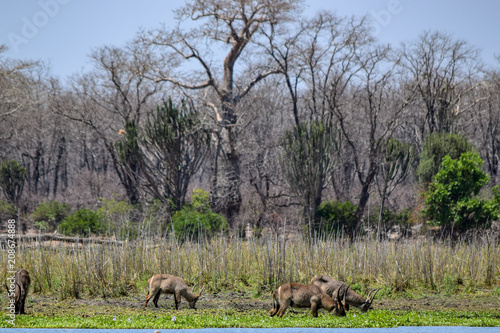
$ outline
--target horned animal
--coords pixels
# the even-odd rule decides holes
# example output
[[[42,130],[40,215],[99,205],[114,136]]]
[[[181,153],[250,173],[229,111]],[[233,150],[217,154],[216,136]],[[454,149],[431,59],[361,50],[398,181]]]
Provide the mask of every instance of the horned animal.
[[[334,299],[325,293],[316,285],[307,285],[295,283],[287,283],[280,286],[272,292],[273,302],[273,307],[270,313],[271,317],[277,314],[279,318],[282,317],[289,306],[300,308],[310,307],[314,317],[318,317],[318,311],[321,307],[338,316],[346,316],[343,299],[349,288],[348,285],[341,297],[340,292],[340,287],[337,291]]]
[[[156,308],[158,305],[158,300],[161,294],[174,294],[175,307],[178,311],[181,300],[181,296],[185,298],[189,303],[189,307],[196,310],[195,305],[200,296],[203,289],[196,295],[193,294],[183,279],[179,277],[167,274],[154,274],[148,281],[149,288],[144,305],[146,309],[149,300],[153,297],[153,302]]]
[[[370,308],[373,301],[380,288],[376,289],[372,289],[369,293],[367,298],[360,295],[350,288],[349,292],[345,294],[346,310],[347,312],[350,306],[354,306],[358,308],[361,312],[366,312]],[[345,282],[335,280],[331,277],[322,275],[319,275],[314,277],[311,281],[312,284],[320,287],[322,291],[331,296],[337,293],[345,284],[346,286]]]
[[[16,271],[14,278],[14,290],[12,293],[9,289],[9,296],[13,299],[14,303],[15,310],[15,314],[25,314],[25,303],[29,289],[30,285],[30,279],[29,272],[25,269],[20,269]]]

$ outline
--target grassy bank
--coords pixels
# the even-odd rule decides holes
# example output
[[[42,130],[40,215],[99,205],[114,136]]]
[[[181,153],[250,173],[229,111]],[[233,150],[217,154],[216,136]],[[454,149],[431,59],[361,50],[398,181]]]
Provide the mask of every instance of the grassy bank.
[[[487,294],[472,296],[459,295],[453,298],[441,296],[430,295],[411,300],[402,297],[394,298],[386,296],[375,302],[375,309],[363,314],[354,309],[348,312],[347,317],[339,318],[321,310],[318,318],[313,318],[309,309],[289,309],[283,318],[269,317],[270,299],[223,293],[215,295],[206,294],[198,303],[198,311],[187,309],[187,304],[183,301],[180,311],[174,310],[172,297],[165,301],[162,296],[159,309],[149,306],[146,311],[142,307],[144,295],[137,295],[111,299],[101,299],[59,300],[55,297],[36,295],[31,298],[27,307],[28,315],[16,316],[15,327],[52,328],[191,328],[214,327],[384,327],[407,326],[500,326],[500,312],[498,308],[500,302]],[[0,327],[13,327],[5,321],[6,316],[0,316]]]
[[[453,311],[424,312],[392,311],[373,311],[367,314],[340,318],[324,313],[315,318],[305,313],[300,315],[288,316],[281,318],[272,318],[261,313],[254,312],[243,314],[236,314],[229,312],[200,311],[194,314],[186,310],[174,313],[166,313],[161,316],[150,314],[123,316],[100,315],[83,318],[76,316],[64,316],[42,317],[38,315],[24,317],[16,319],[16,327],[37,328],[166,328],[170,329],[177,328],[204,328],[208,327],[225,328],[237,327],[256,328],[295,327],[353,328],[376,327],[421,326],[456,326],[493,327],[500,326],[500,318],[496,315],[491,313],[485,314],[477,314]],[[0,327],[11,327],[4,325],[0,324]]]
[[[82,244],[26,242],[17,244],[16,265],[27,269],[31,276],[30,298],[27,311],[29,315],[16,317],[16,325],[22,327],[89,327],[130,328],[153,327],[284,327],[288,326],[319,327],[389,327],[403,325],[439,325],[500,326],[500,245],[483,239],[454,243],[424,239],[410,239],[397,242],[380,242],[368,239],[350,241],[343,239],[324,239],[311,243],[299,237],[286,240],[278,237],[251,240],[233,239],[223,237],[192,243],[179,243],[172,239],[155,239],[151,237],[132,242],[100,244],[89,242]],[[324,312],[319,320],[314,319],[307,310],[290,311],[283,319],[269,318],[270,292],[281,283],[289,281],[307,283],[316,274],[325,274],[351,283],[352,288],[365,296],[371,288],[381,287],[374,310],[366,314],[351,310],[346,318],[335,318]],[[199,303],[200,311],[181,310],[177,312],[171,308],[173,301],[161,298],[159,310],[140,308],[147,290],[147,279],[154,273],[163,272],[182,276],[195,291],[205,285],[205,296]],[[427,299],[435,296],[459,300],[447,307],[444,301],[433,307],[426,306]],[[237,293],[237,297],[219,300],[218,306],[210,306],[210,298],[226,292]],[[0,273],[5,279],[8,270],[6,250],[0,258]],[[496,300],[489,306],[468,306],[485,302],[470,303],[477,297]],[[3,308],[0,327],[9,327],[5,321],[7,313]],[[411,299],[421,299],[413,306],[406,305]],[[6,304],[7,298],[2,296],[2,304]]]

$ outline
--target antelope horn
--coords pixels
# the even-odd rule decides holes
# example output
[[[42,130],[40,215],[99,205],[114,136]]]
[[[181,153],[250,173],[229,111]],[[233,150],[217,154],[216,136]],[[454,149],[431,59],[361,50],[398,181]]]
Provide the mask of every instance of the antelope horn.
[[[337,301],[338,301],[342,300],[340,298],[340,290],[342,287],[342,286],[337,289],[337,293],[336,297]]]
[[[348,285],[344,293],[344,298],[346,296],[348,291],[350,287],[350,285]]]
[[[347,293],[350,287],[350,285],[347,285],[347,287],[344,292],[343,295],[342,300],[346,301],[346,299]]]
[[[375,296],[381,288],[377,288],[379,289],[375,289],[370,292],[369,299],[370,303],[369,301],[370,305],[373,301],[375,297]],[[372,296],[371,293],[373,292],[374,292]]]
[[[200,296],[201,294],[205,288],[205,285],[204,285],[199,292]]]

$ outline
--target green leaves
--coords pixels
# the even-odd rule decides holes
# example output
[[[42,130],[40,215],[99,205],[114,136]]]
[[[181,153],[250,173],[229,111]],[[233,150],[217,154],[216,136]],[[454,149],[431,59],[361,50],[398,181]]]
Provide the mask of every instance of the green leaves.
[[[443,158],[447,155],[454,159],[458,159],[462,153],[473,150],[473,146],[468,142],[466,137],[457,134],[439,133],[433,133],[428,135],[425,139],[420,157],[420,162],[417,169],[417,175],[421,182],[426,184],[431,182],[433,177],[440,169]]]
[[[178,106],[170,99],[148,114],[145,125],[141,145],[143,151],[145,166],[144,172],[153,195],[157,198],[165,202],[167,197],[174,205],[174,210],[182,209],[192,176],[199,170],[210,148],[210,133],[201,122],[199,113],[183,101]]]
[[[23,189],[25,180],[27,175],[27,169],[21,166],[18,161],[12,160],[4,160],[0,165],[0,186],[3,191],[5,196],[9,202],[17,206],[17,204],[22,194]]]
[[[311,317],[310,310],[304,309],[289,311],[281,318],[274,317],[270,318],[268,309],[250,310],[243,312],[235,312],[230,309],[200,309],[196,311],[182,309],[178,311],[165,309],[154,311],[133,310],[117,307],[107,309],[109,314],[96,314],[96,306],[89,309],[84,309],[81,313],[76,310],[74,315],[57,315],[50,316],[33,314],[29,316],[16,316],[16,326],[20,327],[41,328],[76,328],[125,329],[156,328],[160,327],[164,329],[188,329],[212,327],[217,328],[267,328],[290,327],[339,328],[389,327],[408,326],[456,326],[495,327],[500,325],[500,319],[495,312],[482,313],[459,311],[415,311],[393,310],[372,310],[366,313],[360,313],[356,311],[350,311],[346,317],[337,317],[320,309],[318,318]],[[0,316],[0,327],[10,327],[5,321],[6,316]],[[97,308],[98,313],[104,309]]]
[[[325,125],[318,121],[314,121],[310,123],[302,123],[291,130],[286,132],[283,138],[283,146],[284,152],[281,159],[281,163],[283,175],[289,186],[303,206],[305,213],[305,217],[313,222],[316,208],[321,202],[321,192],[326,187],[329,176],[334,167],[340,144],[339,136],[332,126]]]
[[[59,231],[64,234],[69,235],[73,235],[88,236],[91,234],[97,234],[103,232],[102,220],[102,216],[98,213],[89,209],[84,208],[76,211],[71,215],[63,222],[59,226]]]
[[[424,214],[428,219],[430,224],[438,225],[446,229],[454,229],[458,231],[463,231],[473,227],[488,227],[492,220],[498,219],[498,210],[500,206],[500,195],[497,187],[493,187],[493,198],[489,200],[480,200],[477,196],[482,188],[489,182],[489,178],[481,169],[482,161],[477,153],[468,152],[461,155],[460,159],[455,160],[448,156],[444,156],[441,170],[435,175],[427,193],[425,195],[425,205]]]
[[[180,211],[176,212],[172,218],[173,227],[177,237],[183,240],[187,240],[192,239],[196,240],[203,236],[207,237],[211,237],[220,232],[227,231],[228,227],[228,222],[224,217],[214,212],[210,209],[208,193],[200,189],[194,189],[192,195],[190,204],[186,204]]]

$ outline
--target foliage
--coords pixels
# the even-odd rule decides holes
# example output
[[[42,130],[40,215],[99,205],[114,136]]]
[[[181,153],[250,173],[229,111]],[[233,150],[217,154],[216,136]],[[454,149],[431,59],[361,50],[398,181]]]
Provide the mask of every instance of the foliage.
[[[409,223],[410,218],[411,214],[411,210],[409,209],[404,209],[400,211],[396,211],[396,212],[386,208],[382,211],[381,219],[381,223],[386,226],[399,225],[408,225]]]
[[[122,177],[121,181],[125,186],[130,203],[135,203],[139,201],[138,186],[138,175],[140,174],[141,166],[141,157],[138,139],[138,131],[137,124],[133,121],[126,121],[124,134],[121,139],[115,142],[114,146],[120,161],[120,165],[122,172],[118,173]]]
[[[293,129],[286,132],[283,138],[283,154],[281,158],[281,165],[284,178],[289,186],[303,206],[305,218],[309,221],[309,226],[312,232],[316,209],[320,205],[322,192],[327,184],[328,177],[334,167],[340,144],[333,127],[322,123],[318,121],[314,121],[309,123],[302,123]]]
[[[16,207],[13,205],[3,200],[0,200],[0,217],[2,217],[2,220],[6,220],[14,217],[17,216],[18,211]]]
[[[499,327],[500,319],[497,311],[473,311],[441,310],[409,310],[375,309],[362,314],[355,310],[348,312],[347,317],[336,317],[323,310],[319,311],[317,319],[312,316],[310,309],[297,309],[288,312],[281,318],[270,318],[267,309],[253,309],[244,311],[227,308],[201,308],[196,311],[183,308],[179,310],[161,309],[161,313],[157,311],[144,311],[140,309],[131,309],[120,304],[100,305],[88,305],[87,303],[74,307],[67,301],[48,306],[53,315],[32,315],[16,317],[16,326],[31,328],[73,328],[78,329],[84,327],[88,329],[148,329],[153,330],[160,327],[167,331],[172,330],[176,331],[188,329],[196,329],[225,328],[232,331],[240,331],[246,327],[250,331],[259,331],[258,328],[288,328],[293,327],[298,329],[285,329],[291,332],[302,332],[301,327],[306,327],[312,330],[322,327],[319,331],[327,331],[337,328],[347,328],[350,332],[354,328],[392,328],[399,327],[398,331],[412,331],[412,328],[404,330],[401,326],[471,326],[471,330],[463,330],[457,329],[457,332],[466,331],[474,331],[473,327]],[[0,317],[0,327],[11,328],[6,314]],[[375,331],[383,331],[392,329],[375,329]]]
[[[24,185],[25,180],[27,175],[27,169],[21,166],[18,161],[12,160],[4,160],[0,165],[0,186],[5,196],[9,202],[17,206],[23,191]]]
[[[83,208],[74,212],[74,213],[69,216],[60,224],[58,229],[60,233],[67,235],[73,235],[88,236],[91,234],[99,234],[104,231],[102,219],[103,219],[101,214],[92,210]]]
[[[172,218],[173,227],[176,235],[180,240],[194,239],[198,239],[201,237],[212,237],[218,233],[227,231],[228,227],[227,220],[222,216],[214,212],[210,209],[208,192],[198,189],[194,189],[191,198],[191,203],[184,206],[183,209],[175,213]]]
[[[176,210],[181,209],[192,177],[199,169],[209,149],[210,136],[208,131],[202,127],[198,112],[182,101],[180,105],[175,105],[171,99],[156,107],[156,111],[149,112],[145,127],[144,144],[142,148],[146,155],[148,184],[153,196],[166,202],[172,201]]]
[[[447,155],[454,159],[458,159],[462,153],[473,151],[473,146],[468,142],[466,137],[458,134],[438,133],[432,133],[425,138],[420,156],[420,161],[417,170],[417,176],[420,182],[426,184],[430,183],[432,181],[432,177],[439,171],[443,158]]]
[[[395,189],[397,185],[401,184],[408,176],[413,169],[417,158],[416,150],[413,145],[403,143],[393,138],[391,138],[385,142],[380,151],[382,160],[376,175],[378,192],[381,196],[381,202],[378,219],[380,230],[380,223],[383,223],[385,211],[385,202]]]
[[[108,235],[114,235],[121,239],[129,239],[131,235],[133,239],[137,234],[136,228],[133,228],[133,225],[131,221],[131,217],[134,207],[129,203],[125,201],[120,201],[113,199],[100,199],[100,206],[97,212],[102,218],[102,227]]]
[[[342,233],[343,231],[349,233],[354,230],[357,221],[355,214],[357,207],[351,201],[341,202],[326,201],[319,206],[316,215],[318,220],[316,224],[316,231],[328,234],[335,233]]]
[[[468,152],[463,154],[457,161],[448,156],[444,157],[441,170],[435,175],[427,193],[425,195],[425,204],[424,215],[429,219],[428,223],[441,226],[443,228],[449,230],[463,231],[475,227],[481,227],[485,228],[490,226],[492,220],[498,219],[499,214],[498,210],[500,206],[500,191],[496,185],[493,189],[493,198],[489,200],[481,200],[477,197],[482,187],[486,185],[489,181],[489,177],[481,170],[482,161],[477,153]]]
[[[71,205],[64,203],[60,203],[56,201],[48,201],[50,202],[40,203],[39,205],[32,214],[31,216],[36,225],[38,222],[40,226],[46,224],[49,230],[54,230],[59,224],[62,221],[70,214]]]

